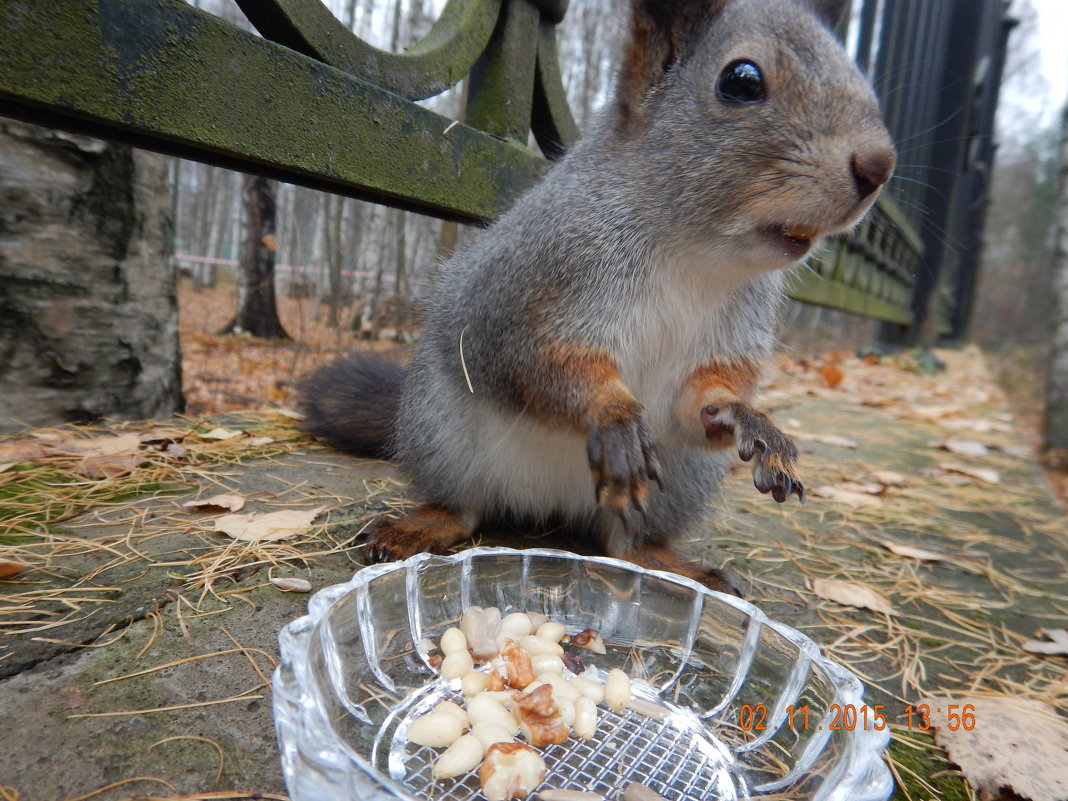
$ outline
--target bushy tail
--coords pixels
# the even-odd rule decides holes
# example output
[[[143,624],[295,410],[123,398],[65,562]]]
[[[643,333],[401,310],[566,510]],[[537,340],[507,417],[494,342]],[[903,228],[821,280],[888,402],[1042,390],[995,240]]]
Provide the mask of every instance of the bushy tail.
[[[406,369],[390,359],[371,356],[358,356],[317,369],[301,381],[299,407],[306,417],[301,428],[337,449],[360,456],[390,459],[392,434]]]

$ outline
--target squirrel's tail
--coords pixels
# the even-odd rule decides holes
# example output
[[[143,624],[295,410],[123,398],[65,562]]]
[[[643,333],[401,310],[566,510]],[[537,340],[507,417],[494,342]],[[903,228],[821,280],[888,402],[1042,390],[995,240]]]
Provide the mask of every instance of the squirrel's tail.
[[[406,369],[394,361],[376,356],[357,356],[317,369],[299,383],[299,407],[306,417],[301,428],[337,449],[360,456],[388,459],[391,455],[391,439]]]

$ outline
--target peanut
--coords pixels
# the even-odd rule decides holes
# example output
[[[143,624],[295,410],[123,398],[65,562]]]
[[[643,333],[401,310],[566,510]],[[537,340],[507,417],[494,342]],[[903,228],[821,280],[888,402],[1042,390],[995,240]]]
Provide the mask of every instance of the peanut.
[[[631,688],[631,682],[629,676],[618,668],[612,668],[606,678],[604,700],[609,707],[617,711],[625,709],[630,702],[632,693]]]
[[[451,653],[460,650],[467,650],[468,645],[466,637],[461,629],[455,627],[451,627],[442,634],[439,645],[440,651],[447,656]]]
[[[456,650],[446,655],[440,667],[440,674],[443,679],[448,680],[459,678],[473,670],[474,664],[471,654],[466,650]]]
[[[408,726],[406,734],[408,740],[419,745],[431,747],[442,747],[450,745],[462,736],[464,727],[459,717],[448,713],[435,711],[413,720]]]
[[[483,758],[484,748],[480,740],[471,734],[465,734],[452,743],[435,761],[431,770],[432,775],[437,778],[449,778],[461,775],[477,767]]]

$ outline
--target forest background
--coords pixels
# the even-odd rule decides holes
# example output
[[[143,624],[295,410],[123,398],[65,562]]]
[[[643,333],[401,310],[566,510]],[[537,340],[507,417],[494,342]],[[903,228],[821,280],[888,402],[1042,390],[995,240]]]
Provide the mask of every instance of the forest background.
[[[144,225],[146,238],[158,240],[142,250],[164,252],[179,276],[182,371],[180,382],[187,413],[196,416],[268,404],[292,404],[296,380],[314,366],[360,347],[395,353],[401,359],[418,329],[418,302],[429,270],[471,235],[466,226],[291,185],[269,182],[276,214],[275,232],[270,242],[280,324],[269,341],[250,337],[235,318],[237,264],[255,209],[247,179],[238,173],[179,159],[138,153],[136,160],[141,195],[151,198],[164,225]],[[1032,0],[1012,0],[1011,13],[1020,21],[1012,33],[998,122],[999,146],[980,285],[971,338],[985,349],[1021,419],[1039,442],[1050,351],[1058,205],[1057,197],[1062,135],[1060,118],[1034,99],[1048,90],[1040,50],[1040,19]],[[576,0],[559,30],[560,59],[571,108],[581,128],[610,93],[626,8],[626,0]],[[878,323],[790,301],[780,330],[786,358],[832,363],[878,338]],[[336,16],[364,40],[395,52],[420,39],[439,15],[444,0],[326,0]],[[463,84],[425,103],[448,118],[461,117]],[[232,0],[198,0],[193,4],[248,29],[249,25]],[[25,125],[0,125],[0,148],[19,148],[32,136]],[[910,180],[909,153],[903,148],[897,176],[887,190]],[[167,313],[136,297],[141,313],[160,321]],[[110,209],[99,218],[111,226],[122,210]],[[86,154],[93,148],[79,141],[78,148]]]

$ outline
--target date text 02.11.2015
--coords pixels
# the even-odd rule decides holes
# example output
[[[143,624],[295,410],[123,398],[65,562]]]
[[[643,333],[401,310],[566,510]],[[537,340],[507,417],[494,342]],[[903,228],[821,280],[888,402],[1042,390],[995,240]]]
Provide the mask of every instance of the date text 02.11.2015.
[[[843,731],[873,728],[879,731],[886,729],[890,724],[884,712],[885,705],[862,706],[831,704],[824,713],[810,711],[809,705],[787,706],[785,722],[792,731],[822,730]],[[911,731],[934,731],[940,728],[931,719],[932,710],[941,716],[943,710],[941,706],[933,709],[927,704],[905,706],[903,713],[904,728]],[[745,731],[767,731],[771,726],[768,708],[763,704],[743,704],[738,709],[738,726]],[[957,705],[950,704],[945,707],[946,728],[954,731],[961,730],[971,731],[975,726],[975,710],[972,704]]]

